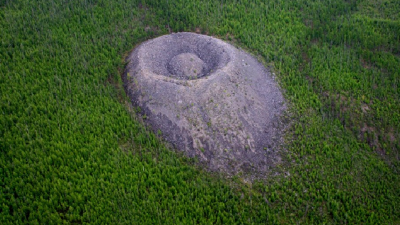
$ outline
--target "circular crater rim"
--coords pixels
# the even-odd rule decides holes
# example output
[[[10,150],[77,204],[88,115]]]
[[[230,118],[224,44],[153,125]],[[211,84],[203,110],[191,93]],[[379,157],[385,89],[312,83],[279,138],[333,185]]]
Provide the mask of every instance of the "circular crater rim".
[[[143,44],[140,48],[139,55],[141,59],[142,68],[152,73],[153,74],[179,80],[193,80],[203,78],[212,75],[214,72],[227,66],[228,63],[232,61],[233,56],[227,44],[216,38],[204,35],[185,32],[180,33],[175,33],[158,37]]]

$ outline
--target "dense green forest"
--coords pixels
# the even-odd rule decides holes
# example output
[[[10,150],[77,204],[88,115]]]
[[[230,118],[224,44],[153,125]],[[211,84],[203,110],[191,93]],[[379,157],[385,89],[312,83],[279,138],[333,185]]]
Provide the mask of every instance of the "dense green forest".
[[[77,1],[55,0],[0,0],[0,224],[283,224],[400,224],[400,0],[192,0],[188,1],[180,0],[81,0]],[[124,56],[140,42],[171,32],[197,32],[219,37],[251,52],[275,72],[290,107],[291,126],[286,135],[285,172],[265,180],[252,183],[243,182],[242,177],[226,178],[220,174],[212,174],[198,167],[195,161],[169,149],[158,137],[141,124],[132,109],[123,89],[120,75],[124,68]]]

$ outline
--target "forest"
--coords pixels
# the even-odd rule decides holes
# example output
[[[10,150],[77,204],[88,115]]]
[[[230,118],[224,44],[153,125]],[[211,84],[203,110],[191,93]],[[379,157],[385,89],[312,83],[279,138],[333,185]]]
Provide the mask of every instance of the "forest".
[[[0,0],[0,224],[400,224],[400,0],[395,0],[159,0],[80,0],[76,1],[56,0]],[[132,49],[143,41],[173,32],[181,31],[201,33],[220,38],[251,53],[275,74],[289,104],[290,127],[285,135],[285,162],[271,178],[248,183],[239,176],[228,178],[221,174],[209,172],[198,166],[197,161],[171,149],[159,136],[142,124],[125,93],[121,77],[125,64],[124,58]]]

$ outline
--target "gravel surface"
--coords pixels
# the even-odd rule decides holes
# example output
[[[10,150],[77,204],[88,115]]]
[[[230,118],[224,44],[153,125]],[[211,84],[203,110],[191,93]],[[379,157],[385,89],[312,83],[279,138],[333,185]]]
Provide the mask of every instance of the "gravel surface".
[[[212,171],[219,171],[234,175],[240,172],[256,174],[265,174],[281,160],[276,148],[280,143],[282,129],[280,116],[286,108],[283,97],[276,83],[268,70],[253,57],[229,44],[213,37],[191,33],[175,33],[156,38],[145,42],[133,50],[127,58],[127,65],[124,76],[125,88],[134,106],[139,106],[146,117],[145,122],[156,132],[161,131],[164,139],[191,157],[196,157]]]

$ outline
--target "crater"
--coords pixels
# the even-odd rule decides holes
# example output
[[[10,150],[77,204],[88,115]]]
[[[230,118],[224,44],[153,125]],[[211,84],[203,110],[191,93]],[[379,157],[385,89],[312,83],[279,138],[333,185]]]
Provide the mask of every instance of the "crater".
[[[230,59],[230,55],[223,42],[215,41],[212,37],[204,36],[192,36],[195,34],[183,33],[178,33],[176,34],[168,35],[157,38],[143,44],[142,47],[147,46],[151,43],[151,45],[144,52],[143,47],[139,49],[141,57],[140,64],[142,68],[156,75],[169,77],[182,80],[191,80],[196,73],[198,78],[209,76],[214,72],[226,66]]]
[[[277,84],[268,69],[247,53],[221,40],[209,36],[183,32],[166,35],[144,42],[132,51],[126,59],[127,63],[123,77],[126,91],[134,106],[141,107],[141,113],[146,115],[145,123],[156,132],[161,131],[163,138],[177,149],[184,152],[188,157],[195,157],[211,171],[219,171],[233,175],[243,172],[259,177],[266,175],[274,167],[280,162],[279,147],[281,143],[283,125],[280,118],[286,108],[285,101]]]

